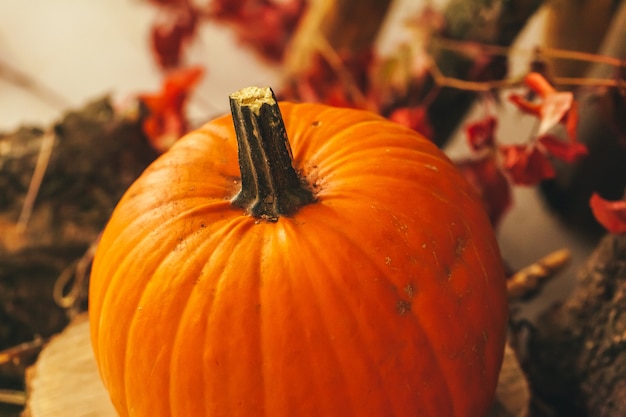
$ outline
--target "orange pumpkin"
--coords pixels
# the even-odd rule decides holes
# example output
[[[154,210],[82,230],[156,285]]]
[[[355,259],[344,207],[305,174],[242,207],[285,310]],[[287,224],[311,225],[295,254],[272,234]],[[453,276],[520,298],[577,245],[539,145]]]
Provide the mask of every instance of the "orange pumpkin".
[[[437,147],[413,131],[368,112],[308,104],[276,103],[271,90],[250,88],[230,97],[234,115],[220,118],[185,136],[146,170],[121,199],[102,236],[92,269],[90,293],[90,314],[93,347],[103,381],[120,416],[249,417],[355,417],[384,416],[483,417],[493,397],[503,352],[508,311],[502,262],[492,229],[476,194]]]

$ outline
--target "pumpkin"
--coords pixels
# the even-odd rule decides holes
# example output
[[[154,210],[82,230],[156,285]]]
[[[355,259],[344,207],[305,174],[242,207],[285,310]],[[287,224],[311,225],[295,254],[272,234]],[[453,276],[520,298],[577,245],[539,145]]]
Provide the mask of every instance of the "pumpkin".
[[[352,417],[385,416],[482,417],[492,402],[503,353],[507,320],[507,302],[502,262],[491,225],[475,192],[436,146],[415,132],[369,112],[310,104],[278,103],[270,89],[250,88],[231,95],[232,116],[221,117],[184,136],[137,179],[119,202],[99,242],[92,269],[90,287],[91,338],[101,377],[120,416],[269,417]]]

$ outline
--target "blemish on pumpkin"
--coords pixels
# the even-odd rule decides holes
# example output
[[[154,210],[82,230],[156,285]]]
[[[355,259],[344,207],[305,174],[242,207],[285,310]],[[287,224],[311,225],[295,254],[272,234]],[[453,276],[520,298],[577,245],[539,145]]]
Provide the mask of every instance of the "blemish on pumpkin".
[[[455,250],[455,255],[457,258],[461,258],[467,244],[467,238],[465,237],[459,237],[456,239]]]
[[[385,264],[389,266],[391,265],[391,259],[388,255],[386,258],[385,256]]]
[[[311,124],[312,127],[317,127],[321,125],[321,121],[315,120],[317,121],[313,121]]]
[[[438,172],[438,167],[435,166],[430,164],[424,164],[424,167],[429,169],[435,172]]]
[[[411,303],[407,301],[403,300],[398,300],[396,304],[396,308],[397,312],[401,315],[403,315],[407,313],[411,310]]]
[[[407,295],[409,298],[413,298],[413,297],[415,294],[415,287],[413,283],[409,282],[404,288],[403,290]]]

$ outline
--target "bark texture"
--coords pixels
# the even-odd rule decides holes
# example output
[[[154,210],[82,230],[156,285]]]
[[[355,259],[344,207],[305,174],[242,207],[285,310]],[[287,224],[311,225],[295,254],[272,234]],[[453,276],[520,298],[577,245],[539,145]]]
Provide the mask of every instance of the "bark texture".
[[[530,340],[526,366],[535,399],[535,415],[561,417],[613,417],[626,415],[626,235],[609,235],[604,238],[581,271],[575,292],[562,304],[544,314],[539,320]]]

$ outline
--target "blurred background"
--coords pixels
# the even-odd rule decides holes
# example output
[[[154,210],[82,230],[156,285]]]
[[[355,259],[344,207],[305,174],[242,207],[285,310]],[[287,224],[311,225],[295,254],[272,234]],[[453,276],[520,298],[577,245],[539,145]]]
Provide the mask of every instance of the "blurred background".
[[[89,101],[107,94],[121,105],[141,93],[158,90],[163,78],[163,69],[156,63],[149,39],[152,28],[167,11],[146,0],[94,0],[87,2],[76,0],[3,0],[0,5],[0,131],[9,132],[23,125],[46,126],[60,119],[65,110],[79,108]],[[238,40],[236,30],[220,21],[209,21],[200,27],[184,52],[185,65],[203,65],[207,71],[189,103],[188,110],[192,123],[196,125],[228,110],[226,95],[246,85],[279,85],[284,75],[283,63],[262,59]],[[519,50],[530,51],[539,45],[558,44],[562,47],[593,52],[603,50],[611,54],[624,54],[623,49],[611,45],[620,35],[615,33],[612,40],[604,38],[610,31],[613,17],[623,16],[618,3],[609,1],[591,2],[560,2],[520,1],[518,15],[522,21],[508,41]],[[553,250],[566,247],[574,253],[571,268],[575,269],[593,244],[562,224],[557,215],[548,209],[537,187],[514,187],[513,207],[502,220],[499,231],[503,254],[513,270],[528,265]],[[406,22],[416,18],[426,6],[442,12],[454,2],[444,1],[397,0],[391,2],[376,42],[380,51],[392,54],[398,44],[412,38]],[[534,121],[520,116],[516,108],[504,105],[497,109],[502,140],[518,141],[520,131],[532,131]],[[465,156],[463,122],[455,125],[446,142],[446,150],[450,156]],[[518,77],[528,71],[531,54],[510,54],[507,77]],[[482,116],[484,105],[479,103],[468,107],[462,118],[468,121]],[[498,2],[473,2],[484,9],[496,14]],[[568,290],[566,281],[561,288],[550,293],[557,296]],[[560,71],[577,71],[565,68]]]

